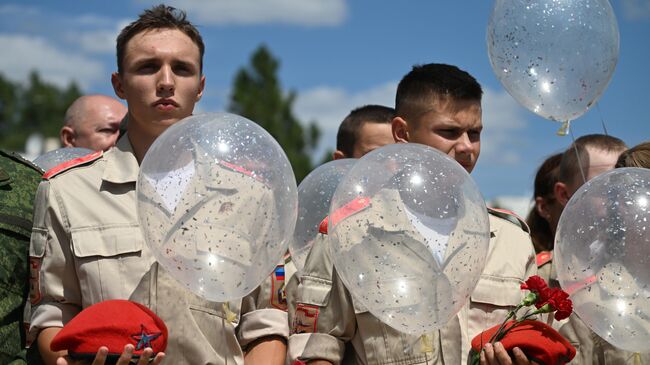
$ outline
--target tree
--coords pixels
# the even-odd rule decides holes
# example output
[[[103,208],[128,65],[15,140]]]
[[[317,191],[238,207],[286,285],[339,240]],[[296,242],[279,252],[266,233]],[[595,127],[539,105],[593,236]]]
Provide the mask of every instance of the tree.
[[[256,122],[273,136],[283,148],[288,157],[298,181],[302,180],[313,168],[310,157],[320,137],[321,132],[314,122],[309,123],[305,128],[292,111],[296,96],[296,92],[283,93],[277,74],[279,62],[263,44],[252,54],[250,66],[239,69],[234,79],[230,103],[228,110],[233,113],[243,116]]]
[[[73,101],[81,95],[79,88],[74,82],[69,84],[67,88],[61,88],[43,81],[35,70],[30,75],[28,84],[24,86],[11,82],[0,75],[0,147],[10,150],[22,150],[30,133],[39,132],[45,137],[58,137],[64,119],[65,111]]]

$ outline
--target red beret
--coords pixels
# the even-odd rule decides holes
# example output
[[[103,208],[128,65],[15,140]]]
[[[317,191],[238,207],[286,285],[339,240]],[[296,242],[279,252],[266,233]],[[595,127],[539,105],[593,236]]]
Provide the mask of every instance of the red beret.
[[[551,327],[542,322],[535,320],[525,320],[508,331],[505,336],[500,341],[506,350],[510,351],[515,347],[519,347],[527,356],[529,359],[545,365],[559,365],[564,364],[572,360],[576,353],[575,349],[570,343]],[[485,331],[474,337],[471,343],[473,350],[478,353],[482,348],[484,344],[488,343],[490,339],[500,326],[499,324]],[[506,328],[511,327],[514,321],[508,321]]]
[[[134,357],[139,357],[145,348],[150,347],[156,353],[164,351],[167,345],[167,338],[168,332],[165,324],[158,316],[149,309],[141,304],[125,300],[109,300],[98,303],[86,308],[66,324],[53,340],[50,346],[52,351],[68,350],[68,354],[73,358],[94,358],[100,346],[106,346],[110,357],[118,356],[123,352],[125,344],[133,344],[135,348],[133,353]]]

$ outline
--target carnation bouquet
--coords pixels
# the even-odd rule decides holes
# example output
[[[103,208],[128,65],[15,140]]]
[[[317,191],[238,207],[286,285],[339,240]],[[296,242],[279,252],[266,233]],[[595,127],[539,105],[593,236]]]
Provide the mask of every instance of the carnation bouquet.
[[[477,335],[472,341],[472,348],[474,352],[471,363],[472,365],[479,364],[480,353],[486,343],[493,344],[498,341],[502,343],[507,350],[517,347],[521,348],[528,358],[542,364],[563,364],[571,360],[575,355],[575,349],[556,331],[548,325],[535,319],[538,314],[553,313],[553,317],[557,320],[567,319],[572,313],[572,304],[568,294],[559,288],[550,288],[542,278],[536,275],[527,279],[525,283],[521,284],[521,289],[530,291],[517,306],[509,312],[502,324],[491,328]],[[525,307],[530,307],[522,315],[518,316],[519,311]]]

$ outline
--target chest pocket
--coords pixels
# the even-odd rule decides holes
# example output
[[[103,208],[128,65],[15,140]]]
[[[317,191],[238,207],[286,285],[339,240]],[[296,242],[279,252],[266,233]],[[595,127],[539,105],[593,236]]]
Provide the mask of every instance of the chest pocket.
[[[145,247],[139,226],[119,226],[114,227],[86,230],[88,229],[71,231],[71,237],[76,269],[82,295],[82,303],[84,307],[90,304],[110,299],[120,299],[129,298],[150,266],[153,261],[153,257]]]

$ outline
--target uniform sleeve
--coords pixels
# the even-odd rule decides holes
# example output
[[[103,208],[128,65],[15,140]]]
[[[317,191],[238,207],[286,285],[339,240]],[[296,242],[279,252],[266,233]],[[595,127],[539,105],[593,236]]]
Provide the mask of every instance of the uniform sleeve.
[[[32,305],[32,311],[28,339],[33,340],[41,329],[51,327],[61,327],[81,310],[81,292],[76,272],[68,233],[66,229],[65,215],[60,205],[60,200],[49,181],[44,181],[39,186],[35,200],[34,217],[34,225],[32,231],[30,245],[30,301]]]
[[[354,307],[349,293],[337,275],[325,244],[324,236],[320,236],[319,241],[314,244],[306,261],[302,276],[297,280],[298,286],[295,292],[295,306],[291,311],[290,316],[291,334],[289,338],[288,361],[293,362],[297,360],[307,361],[320,359],[329,361],[334,364],[339,364],[343,358],[346,344],[354,335],[356,327],[356,319]]]
[[[288,318],[286,308],[286,299],[284,293],[284,265],[282,264],[277,266],[268,278],[254,291],[242,299],[241,316],[237,336],[241,345],[244,349],[252,342],[263,337],[274,336],[279,336],[286,339],[289,337],[289,333]]]

